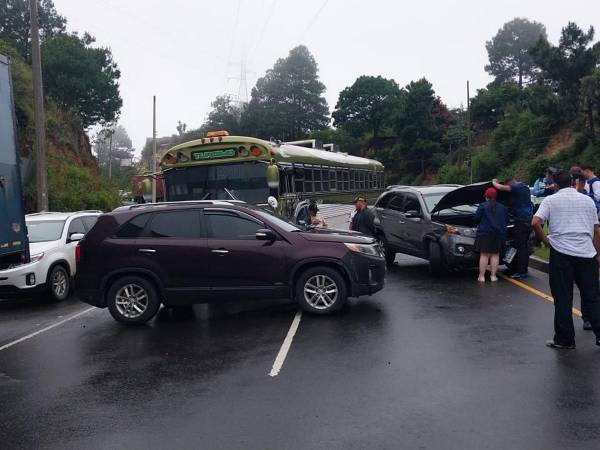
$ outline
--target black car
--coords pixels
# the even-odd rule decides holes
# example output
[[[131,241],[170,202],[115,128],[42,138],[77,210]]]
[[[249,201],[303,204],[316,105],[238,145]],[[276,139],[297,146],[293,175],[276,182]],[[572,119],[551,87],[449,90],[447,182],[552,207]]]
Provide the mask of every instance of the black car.
[[[453,268],[477,266],[479,255],[473,250],[477,228],[474,218],[477,207],[483,200],[485,190],[492,185],[488,182],[465,186],[455,185],[443,185],[412,187],[408,186],[391,186],[378,199],[375,206],[377,237],[384,249],[388,265],[393,264],[397,253],[404,253],[429,260],[431,272],[435,274],[442,274]],[[505,204],[509,203],[508,193],[500,192],[498,200]],[[509,225],[509,234],[504,248],[509,248],[512,242]],[[532,251],[535,238],[532,232]]]
[[[76,294],[84,301],[95,306],[108,307],[115,320],[127,323],[142,323],[153,317],[161,304],[178,305],[234,299],[294,298],[303,309],[318,314],[330,313],[341,309],[347,298],[373,294],[384,287],[385,263],[382,252],[374,239],[345,231],[322,230],[304,231],[267,211],[238,202],[212,201],[199,201],[140,205],[125,207],[101,216],[96,224],[77,248]]]

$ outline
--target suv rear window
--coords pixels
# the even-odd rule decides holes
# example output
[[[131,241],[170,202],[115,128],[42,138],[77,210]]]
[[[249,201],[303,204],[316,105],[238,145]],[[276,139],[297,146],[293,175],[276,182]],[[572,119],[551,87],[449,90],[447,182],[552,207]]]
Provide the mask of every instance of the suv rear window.
[[[136,238],[140,236],[146,225],[151,214],[143,214],[138,216],[137,216],[132,219],[120,228],[116,234],[116,237],[121,238]]]

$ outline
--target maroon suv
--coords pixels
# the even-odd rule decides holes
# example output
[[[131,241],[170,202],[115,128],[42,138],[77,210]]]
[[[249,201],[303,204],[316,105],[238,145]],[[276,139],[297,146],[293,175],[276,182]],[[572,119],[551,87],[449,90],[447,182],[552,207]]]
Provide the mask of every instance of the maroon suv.
[[[116,320],[127,323],[144,323],[157,313],[161,303],[170,306],[232,299],[294,298],[304,310],[320,314],[330,313],[340,309],[349,297],[375,293],[384,287],[385,261],[379,247],[372,239],[356,233],[340,231],[304,231],[272,214],[259,208],[235,202],[203,201],[139,205],[123,207],[101,217],[77,248],[77,263],[76,278],[77,294],[81,300],[98,307],[107,307]]]

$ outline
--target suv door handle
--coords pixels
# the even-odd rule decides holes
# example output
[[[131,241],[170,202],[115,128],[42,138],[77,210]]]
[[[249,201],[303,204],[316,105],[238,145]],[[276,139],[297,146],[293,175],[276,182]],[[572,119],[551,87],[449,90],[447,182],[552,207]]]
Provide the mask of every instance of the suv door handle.
[[[213,253],[215,253],[222,256],[229,253],[229,251],[225,249],[215,249],[210,251]]]
[[[145,249],[139,249],[138,251],[141,253],[148,254],[152,254],[156,253],[156,250],[152,249],[148,249],[144,248]]]
[[[404,224],[407,222],[400,220],[398,220],[398,223],[400,224]]]

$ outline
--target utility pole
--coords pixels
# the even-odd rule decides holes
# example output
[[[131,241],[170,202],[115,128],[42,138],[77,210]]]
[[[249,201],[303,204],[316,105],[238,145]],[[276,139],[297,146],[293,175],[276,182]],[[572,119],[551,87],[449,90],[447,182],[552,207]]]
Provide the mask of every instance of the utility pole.
[[[35,141],[36,159],[37,201],[37,207],[39,211],[48,211],[48,203],[47,170],[45,124],[44,101],[41,67],[41,59],[38,22],[38,0],[30,0],[30,23],[31,45],[33,83],[34,105]]]
[[[112,140],[114,132],[114,128],[113,130],[109,130],[109,146],[108,171],[109,179],[113,178],[112,177]]]
[[[153,140],[152,163],[152,202],[155,203],[156,201],[156,173],[157,169],[156,162],[156,96],[153,96]]]
[[[474,183],[473,182],[473,168],[471,140],[471,120],[470,99],[469,82],[467,79],[467,126],[468,128],[467,135],[469,158],[470,184]]]

